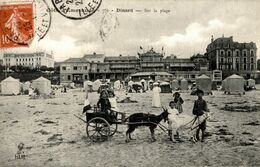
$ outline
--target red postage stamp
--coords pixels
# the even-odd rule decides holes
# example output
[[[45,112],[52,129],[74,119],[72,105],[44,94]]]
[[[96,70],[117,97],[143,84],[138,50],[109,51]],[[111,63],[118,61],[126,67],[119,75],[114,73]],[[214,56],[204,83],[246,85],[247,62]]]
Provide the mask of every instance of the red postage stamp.
[[[33,11],[33,4],[12,4],[8,5],[4,5],[0,6],[0,33],[1,37],[0,42],[0,48],[11,48],[15,47],[28,46],[32,40],[34,36]]]

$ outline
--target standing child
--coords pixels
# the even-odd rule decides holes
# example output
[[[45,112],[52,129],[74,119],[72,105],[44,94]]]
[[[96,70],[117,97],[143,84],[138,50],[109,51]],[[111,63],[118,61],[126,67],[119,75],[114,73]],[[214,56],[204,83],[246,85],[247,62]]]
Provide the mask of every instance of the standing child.
[[[179,92],[175,92],[173,95],[174,99],[174,101],[176,104],[176,109],[179,111],[180,115],[183,111],[182,105],[184,102],[182,98],[181,97]]]
[[[204,142],[206,127],[206,119],[202,117],[201,116],[205,114],[207,115],[207,112],[209,112],[206,101],[203,98],[204,92],[201,90],[197,89],[196,93],[198,97],[198,98],[194,103],[193,111],[193,115],[197,115],[196,116],[199,122],[200,123],[198,128],[196,132],[196,139],[199,140],[199,135],[200,129],[202,132],[202,137],[201,142]]]
[[[179,113],[177,109],[176,108],[176,103],[173,101],[172,100],[169,104],[168,114],[169,112],[168,119],[168,125],[170,140],[174,142],[175,142],[173,131],[174,130],[175,130],[177,137],[178,138],[179,138],[179,134],[177,130],[179,126],[178,123],[178,117]]]

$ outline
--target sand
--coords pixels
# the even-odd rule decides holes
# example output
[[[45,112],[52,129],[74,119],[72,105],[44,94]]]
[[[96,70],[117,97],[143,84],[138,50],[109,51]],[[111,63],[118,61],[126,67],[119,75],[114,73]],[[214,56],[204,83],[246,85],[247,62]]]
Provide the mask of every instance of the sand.
[[[149,129],[145,128],[140,128],[135,131],[133,135],[134,140],[129,143],[125,143],[125,137],[126,125],[120,125],[117,133],[107,141],[100,143],[94,143],[89,140],[86,135],[84,122],[76,118],[73,114],[80,115],[82,111],[84,101],[85,93],[77,89],[72,89],[65,93],[56,92],[56,97],[52,99],[31,99],[27,96],[0,96],[0,134],[1,138],[0,147],[0,166],[100,166],[118,166],[122,167],[161,166],[260,166],[260,109],[248,110],[248,106],[260,106],[260,91],[251,91],[242,96],[236,95],[224,95],[223,92],[213,92],[213,96],[205,96],[205,99],[208,103],[210,111],[214,113],[208,124],[207,130],[209,135],[204,143],[198,142],[194,143],[186,139],[182,142],[178,143],[172,143],[164,132],[158,128],[156,130],[156,142],[151,141]],[[133,100],[137,100],[139,103],[119,103],[118,107],[121,111],[125,111],[127,115],[137,112],[147,112],[158,114],[162,112],[161,108],[157,109],[151,107],[151,93],[137,94],[133,93],[129,95]],[[187,92],[181,94],[185,102],[183,106],[185,114],[191,115],[194,100],[197,96],[191,96]],[[17,146],[22,142],[24,145],[24,149],[25,159],[15,159],[15,155],[18,150]],[[161,94],[162,105],[166,107],[172,98],[172,94]],[[97,102],[98,94],[94,92],[88,95],[92,104]],[[117,94],[122,97],[122,94],[118,93]],[[237,110],[236,106],[241,106]],[[234,109],[229,111],[230,107]]]

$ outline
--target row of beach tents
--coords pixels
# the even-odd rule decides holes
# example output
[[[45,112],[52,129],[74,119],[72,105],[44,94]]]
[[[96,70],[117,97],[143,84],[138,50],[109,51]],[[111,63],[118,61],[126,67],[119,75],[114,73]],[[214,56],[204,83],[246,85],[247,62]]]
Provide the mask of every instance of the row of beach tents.
[[[32,81],[32,83],[28,81],[24,83],[22,83],[17,79],[14,78],[10,76],[8,78],[4,79],[1,83],[1,95],[17,95],[21,93],[21,91],[29,91],[29,88],[32,87],[38,90],[40,94],[50,94],[51,92],[51,81],[43,77],[41,77]]]

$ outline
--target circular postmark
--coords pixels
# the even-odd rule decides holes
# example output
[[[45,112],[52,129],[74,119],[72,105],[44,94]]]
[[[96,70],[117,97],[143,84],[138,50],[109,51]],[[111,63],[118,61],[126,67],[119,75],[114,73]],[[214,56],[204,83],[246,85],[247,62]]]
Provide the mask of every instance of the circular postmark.
[[[51,19],[52,19],[50,10],[48,5],[45,0],[34,0],[35,14],[34,18],[36,26],[35,33],[35,34],[37,37],[38,41],[44,38],[45,36],[48,32],[50,28],[51,24]]]
[[[67,18],[76,20],[83,19],[84,19],[90,16],[96,12],[100,6],[102,1],[103,0],[52,0],[53,5],[60,14]]]

